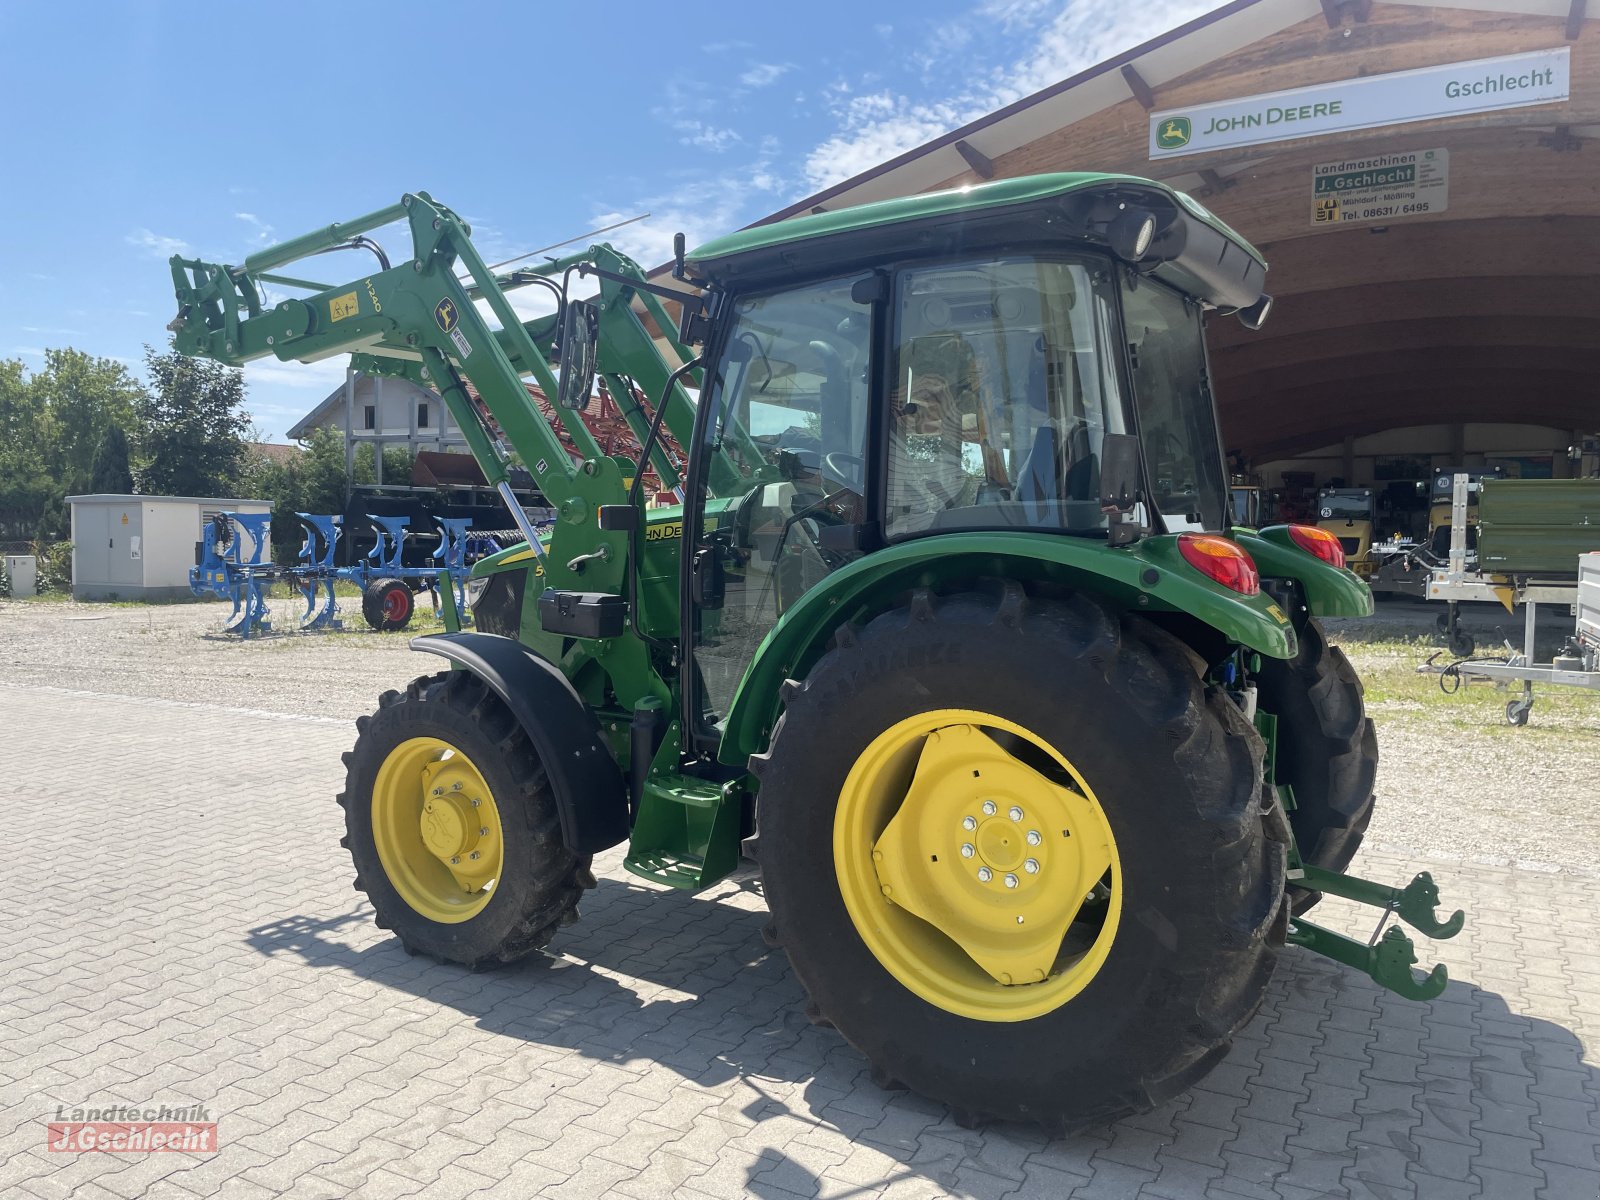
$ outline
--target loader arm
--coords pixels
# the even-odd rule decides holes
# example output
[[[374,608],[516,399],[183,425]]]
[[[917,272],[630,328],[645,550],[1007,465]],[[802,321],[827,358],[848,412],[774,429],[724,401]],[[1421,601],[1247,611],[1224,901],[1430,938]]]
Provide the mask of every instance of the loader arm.
[[[509,494],[509,458],[485,418],[490,418],[551,503],[567,515],[578,498],[577,477],[582,470],[526,391],[534,383],[553,401],[559,392],[553,361],[559,320],[548,316],[524,322],[512,307],[507,293],[538,282],[578,274],[600,276],[598,367],[636,437],[643,441],[650,417],[633,397],[630,380],[654,403],[665,393],[664,427],[683,446],[690,440],[695,402],[681,384],[666,385],[678,363],[669,363],[634,306],[637,300],[684,362],[692,358],[638,266],[606,244],[529,269],[496,276],[472,244],[469,226],[448,208],[421,192],[404,195],[399,204],[258,251],[238,267],[176,257],[170,260],[179,313],[170,326],[179,352],[236,366],[267,357],[307,363],[350,352],[360,370],[407,378],[439,393],[491,484],[503,494],[514,519],[522,513]],[[379,270],[336,287],[277,271],[291,263],[333,250],[364,246],[380,254]],[[401,220],[409,227],[413,249],[410,258],[391,266],[364,234]],[[604,456],[579,412],[555,406],[557,419],[584,464]],[[658,444],[651,463],[667,487],[678,486],[681,466]],[[262,302],[262,283],[301,292],[269,308]],[[589,497],[589,502],[622,502],[625,496]],[[464,386],[469,381],[482,401],[481,411]],[[523,519],[523,535],[539,545]]]

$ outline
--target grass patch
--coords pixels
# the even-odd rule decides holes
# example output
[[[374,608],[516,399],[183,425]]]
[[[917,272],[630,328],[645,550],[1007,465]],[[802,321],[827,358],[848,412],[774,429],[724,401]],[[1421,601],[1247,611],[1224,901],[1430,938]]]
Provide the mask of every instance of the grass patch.
[[[1600,694],[1576,688],[1536,685],[1531,724],[1525,729],[1511,730],[1505,721],[1505,704],[1522,692],[1519,684],[1502,689],[1487,681],[1462,682],[1454,693],[1445,692],[1439,673],[1417,671],[1436,651],[1435,666],[1447,666],[1455,659],[1448,651],[1441,651],[1431,637],[1354,639],[1343,629],[1335,638],[1350,658],[1364,685],[1367,712],[1381,723],[1406,720],[1460,727],[1496,727],[1518,735],[1537,732],[1542,723],[1546,732],[1565,737],[1582,730],[1600,735]],[[1503,649],[1485,648],[1476,657],[1491,659],[1505,658]]]

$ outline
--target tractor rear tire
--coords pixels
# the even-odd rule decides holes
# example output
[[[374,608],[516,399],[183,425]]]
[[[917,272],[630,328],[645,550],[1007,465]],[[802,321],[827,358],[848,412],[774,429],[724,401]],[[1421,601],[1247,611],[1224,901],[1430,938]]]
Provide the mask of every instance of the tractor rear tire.
[[[347,835],[340,843],[349,850],[356,870],[355,888],[370,899],[378,927],[392,931],[410,953],[476,968],[512,962],[546,945],[560,927],[576,920],[579,895],[594,884],[589,856],[576,856],[563,845],[555,799],[531,740],[499,698],[471,672],[449,671],[415,680],[403,692],[385,692],[374,715],[357,720],[357,745],[345,755],[346,787],[337,799],[345,815]],[[471,892],[455,876],[483,866],[485,872]],[[430,845],[426,821],[434,803],[442,805]],[[441,849],[440,834],[463,839]]]
[[[1344,871],[1355,857],[1373,813],[1378,747],[1372,721],[1365,716],[1362,682],[1340,648],[1330,645],[1320,624],[1313,617],[1300,632],[1298,655],[1290,660],[1265,659],[1256,677],[1259,708],[1277,717],[1277,782],[1292,787],[1295,806],[1288,816],[1303,862],[1332,871]],[[1317,904],[1321,893],[1290,886],[1291,906],[1297,916]]]
[[[414,612],[415,598],[410,588],[403,580],[384,578],[369,583],[363,592],[362,605],[363,615],[370,627],[377,631],[394,631],[404,629],[409,623]]]
[[[1232,1035],[1256,1012],[1284,937],[1287,825],[1262,776],[1263,744],[1234,701],[1202,686],[1187,648],[1169,633],[1085,596],[1031,597],[1014,581],[938,599],[924,591],[860,628],[846,626],[803,682],[785,685],[786,706],[766,753],[755,756],[764,885],[777,937],[810,998],[812,1020],[830,1024],[867,1057],[881,1086],[904,1086],[948,1105],[963,1124],[992,1119],[1032,1122],[1056,1133],[1151,1109],[1186,1089],[1225,1057]],[[1068,896],[1077,910],[1059,947],[1043,939],[1045,970],[1027,982],[979,965],[962,943],[911,912],[893,869],[922,870],[975,901],[995,945],[1015,947],[1024,914]],[[859,794],[884,796],[889,830],[906,819],[925,841],[901,855],[880,829],[851,824]],[[921,788],[929,750],[952,736],[963,757],[928,776],[958,789],[957,809],[938,812]],[[1066,867],[1086,828],[1104,830],[1112,865],[1102,876],[1092,856],[1075,877]],[[1106,823],[1060,830],[1047,801],[1064,793]],[[921,722],[934,731],[884,758],[876,748]],[[1011,799],[1002,789],[1033,772],[1046,783],[1030,799]],[[924,954],[930,974],[907,969],[897,943]],[[860,790],[865,763],[885,763],[882,785]],[[1081,908],[1065,881],[1098,878]],[[1015,761],[978,770],[998,748]],[[995,851],[1017,863],[987,866]]]

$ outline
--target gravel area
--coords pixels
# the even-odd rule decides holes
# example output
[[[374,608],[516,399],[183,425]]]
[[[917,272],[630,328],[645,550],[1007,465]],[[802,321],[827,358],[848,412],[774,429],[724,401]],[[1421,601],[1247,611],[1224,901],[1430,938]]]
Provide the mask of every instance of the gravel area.
[[[1436,677],[1415,673],[1432,649],[1425,640],[1433,612],[1405,605],[1395,619],[1386,606],[1372,622],[1338,622],[1331,636],[1343,644],[1367,684],[1369,713],[1377,723],[1381,755],[1377,808],[1368,839],[1372,846],[1426,857],[1462,859],[1600,874],[1600,696],[1554,687],[1540,691],[1530,726],[1514,730],[1503,723],[1504,694],[1481,684],[1452,697],[1441,694]],[[342,633],[276,633],[246,642],[221,632],[229,607],[219,603],[130,606],[38,602],[0,603],[0,713],[22,695],[15,687],[47,687],[351,720],[374,707],[376,695],[435,667],[435,661],[408,651],[409,637],[439,627],[430,618],[402,633],[374,634],[346,604],[350,628]],[[1506,624],[1504,613],[1474,612],[1474,624]],[[1568,618],[1551,610],[1549,628],[1569,627]],[[280,621],[294,607],[280,601]]]
[[[436,621],[417,621],[408,631],[377,633],[367,628],[359,612],[359,600],[342,601],[345,632],[275,632],[247,640],[221,632],[232,607],[222,601],[140,606],[37,601],[0,603],[0,679],[13,684],[155,698],[291,714],[354,718],[373,709],[378,694],[443,665],[443,660],[410,652],[408,642],[417,633],[440,629]],[[298,601],[274,601],[276,619],[292,627]]]

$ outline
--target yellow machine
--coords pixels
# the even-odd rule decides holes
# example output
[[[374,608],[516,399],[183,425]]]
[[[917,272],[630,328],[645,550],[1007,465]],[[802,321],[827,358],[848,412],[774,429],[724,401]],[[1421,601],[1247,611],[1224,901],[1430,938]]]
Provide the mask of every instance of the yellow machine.
[[[1364,578],[1370,575],[1374,567],[1371,551],[1376,529],[1377,517],[1375,492],[1369,488],[1326,488],[1318,493],[1318,527],[1329,531],[1338,538],[1343,549],[1347,566]],[[1446,509],[1446,525],[1448,525],[1448,503]]]

